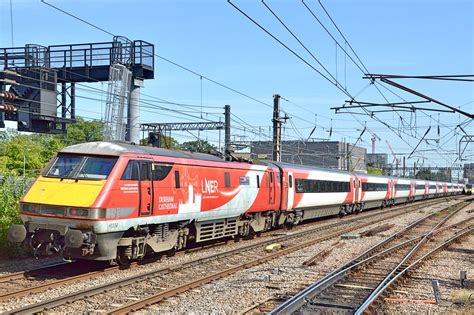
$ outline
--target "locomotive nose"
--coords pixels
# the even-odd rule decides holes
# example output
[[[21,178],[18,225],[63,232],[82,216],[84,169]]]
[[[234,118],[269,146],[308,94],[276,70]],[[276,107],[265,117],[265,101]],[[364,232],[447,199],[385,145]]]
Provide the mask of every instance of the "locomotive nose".
[[[26,237],[27,233],[26,229],[23,225],[17,224],[13,224],[15,225],[11,225],[9,229],[8,228],[7,236],[10,241],[13,242],[19,243],[23,241]]]

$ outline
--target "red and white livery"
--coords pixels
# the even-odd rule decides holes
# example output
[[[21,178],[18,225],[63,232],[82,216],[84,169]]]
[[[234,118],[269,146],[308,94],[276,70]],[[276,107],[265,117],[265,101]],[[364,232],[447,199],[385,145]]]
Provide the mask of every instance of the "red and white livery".
[[[361,212],[360,211],[446,195],[458,194],[463,191],[463,185],[346,172],[268,161],[257,161],[253,163],[228,162],[212,155],[176,151],[108,142],[94,142],[63,148],[48,165],[21,200],[19,209],[24,225],[13,225],[9,231],[10,239],[17,242],[26,241],[38,255],[56,254],[70,258],[126,261],[143,258],[147,252],[163,252],[181,249],[191,242],[201,242],[224,237],[244,237],[284,225],[290,226],[312,218]]]

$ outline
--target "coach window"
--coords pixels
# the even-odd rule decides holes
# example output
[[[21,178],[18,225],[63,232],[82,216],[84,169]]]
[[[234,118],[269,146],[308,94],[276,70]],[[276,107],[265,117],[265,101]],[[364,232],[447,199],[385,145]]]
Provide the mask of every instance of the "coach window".
[[[226,172],[224,173],[225,185],[226,188],[230,188],[231,186],[230,173]]]
[[[298,179],[297,178],[295,182],[296,188],[296,192],[304,192],[304,180]]]
[[[258,175],[256,175],[257,183],[257,188],[260,188],[260,176]]]
[[[175,186],[176,188],[180,188],[180,176],[179,171],[175,171]]]
[[[289,175],[289,188],[292,188],[293,186],[293,176],[291,175]]]

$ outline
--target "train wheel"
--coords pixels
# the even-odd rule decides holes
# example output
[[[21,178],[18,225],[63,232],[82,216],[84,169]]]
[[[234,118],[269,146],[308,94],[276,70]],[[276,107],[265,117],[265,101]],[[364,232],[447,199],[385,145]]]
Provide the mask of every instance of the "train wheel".
[[[176,252],[176,249],[174,248],[171,249],[166,251],[165,254],[167,257],[171,257],[175,256]]]
[[[117,250],[117,258],[116,260],[118,265],[122,266],[123,267],[129,267],[131,263],[131,257],[127,254],[129,254],[129,248],[127,247],[119,247]]]

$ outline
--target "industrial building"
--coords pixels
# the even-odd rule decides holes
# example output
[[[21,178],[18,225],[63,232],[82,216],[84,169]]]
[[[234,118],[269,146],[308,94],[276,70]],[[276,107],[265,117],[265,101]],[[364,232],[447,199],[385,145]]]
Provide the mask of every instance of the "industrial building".
[[[386,168],[387,170],[389,166],[388,163],[388,154],[382,153],[367,153],[366,158],[367,166],[368,166],[385,170]]]
[[[468,183],[474,183],[474,163],[466,163],[465,165],[464,163],[463,174],[463,178],[468,179]]]
[[[358,171],[366,171],[366,149],[348,143],[337,141],[297,141],[282,141],[282,148],[281,161],[284,162],[306,165],[311,165],[319,167],[334,169]],[[273,143],[270,141],[256,141],[251,143],[251,150],[250,155],[252,159],[271,160],[272,156]]]

